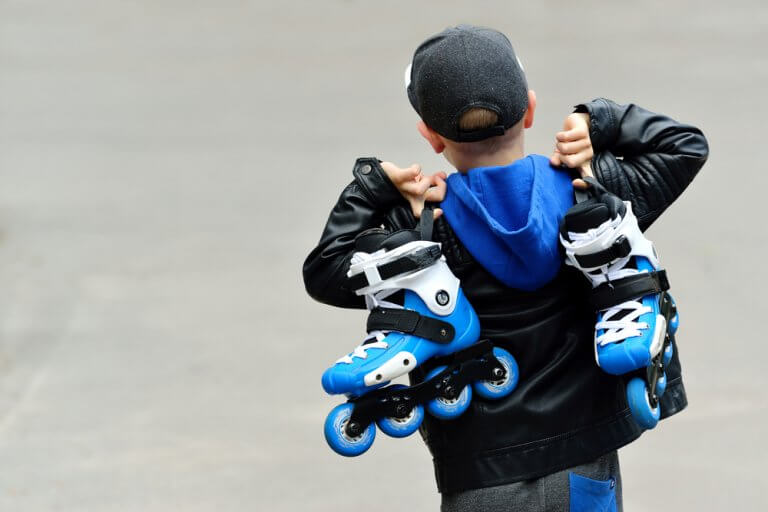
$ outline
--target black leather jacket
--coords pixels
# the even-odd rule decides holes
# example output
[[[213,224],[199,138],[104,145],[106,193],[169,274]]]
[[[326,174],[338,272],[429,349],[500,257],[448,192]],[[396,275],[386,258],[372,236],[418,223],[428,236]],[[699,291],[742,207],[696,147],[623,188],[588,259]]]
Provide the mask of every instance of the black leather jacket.
[[[510,396],[496,403],[476,398],[466,413],[453,421],[441,421],[427,415],[421,431],[432,454],[439,491],[447,493],[531,479],[589,461],[635,440],[642,432],[630,416],[625,397],[624,379],[606,374],[597,367],[594,358],[594,313],[587,305],[588,283],[578,272],[564,265],[557,278],[533,293],[507,288],[473,260],[442,218],[435,223],[434,240],[441,242],[444,255],[480,318],[483,336],[511,352],[520,365],[520,383]],[[592,166],[598,180],[610,191],[631,202],[642,230],[650,226],[690,183],[708,156],[707,141],[698,129],[632,105],[618,105],[606,99],[597,99],[576,108],[591,115],[590,135],[596,153]],[[358,232],[381,225],[392,230],[414,227],[415,222],[407,205],[373,158],[358,160],[353,171],[354,181],[345,188],[331,213],[319,243],[306,260],[303,270],[307,292],[319,302],[344,307],[364,307],[364,300],[342,286]],[[662,401],[662,417],[669,417],[687,406],[677,349],[675,355],[667,372],[669,384]],[[410,375],[413,380],[421,379],[430,366],[425,364]],[[674,293],[674,268],[670,273]]]

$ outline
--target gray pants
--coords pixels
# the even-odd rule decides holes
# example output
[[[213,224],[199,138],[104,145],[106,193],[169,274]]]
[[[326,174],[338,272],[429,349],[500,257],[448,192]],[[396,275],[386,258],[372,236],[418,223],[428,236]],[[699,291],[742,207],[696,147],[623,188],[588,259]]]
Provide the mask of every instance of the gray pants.
[[[535,480],[531,480],[493,487],[477,489],[451,494],[442,494],[441,512],[527,511],[538,512],[622,512],[621,480],[618,456],[617,452],[613,451],[590,463],[573,467]]]

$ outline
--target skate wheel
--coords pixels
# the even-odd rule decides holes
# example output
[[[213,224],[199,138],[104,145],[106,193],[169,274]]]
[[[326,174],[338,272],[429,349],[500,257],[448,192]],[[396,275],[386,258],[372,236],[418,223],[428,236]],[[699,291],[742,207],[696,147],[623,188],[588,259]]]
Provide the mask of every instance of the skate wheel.
[[[324,427],[324,432],[326,440],[330,447],[337,453],[344,456],[351,457],[357,456],[363,453],[369,449],[373,442],[375,437],[375,426],[371,423],[360,436],[355,437],[351,437],[346,434],[345,429],[353,410],[354,405],[349,403],[339,405],[330,411],[326,419]]]
[[[473,385],[474,391],[480,396],[490,400],[494,400],[502,398],[508,395],[516,388],[519,378],[519,371],[517,363],[513,356],[507,351],[498,347],[494,347],[493,350],[494,355],[506,370],[506,376],[497,381],[476,381]]]
[[[656,388],[656,396],[661,397],[664,393],[666,389],[667,385],[667,380],[666,373],[662,373],[662,374],[657,381]]]
[[[651,406],[647,387],[644,379],[637,377],[630,379],[626,390],[628,403],[633,417],[638,424],[645,429],[651,429],[655,427],[659,420],[660,416],[660,408],[658,404],[655,408]]]
[[[675,311],[675,315],[671,320],[670,318],[669,327],[670,332],[673,336],[675,334],[679,327],[679,312]],[[672,301],[672,304],[676,306],[674,299],[670,296],[670,300]]]
[[[446,420],[456,418],[466,411],[470,404],[472,393],[471,387],[467,384],[455,399],[451,399],[440,397],[433,399],[428,402],[426,407],[430,414],[440,419]],[[444,370],[446,366],[439,366],[431,371],[424,380],[429,380]]]
[[[669,328],[670,332],[673,336],[677,331],[679,327],[679,314],[675,314],[675,315],[670,321]]]
[[[670,340],[670,342],[663,353],[663,362],[666,367],[670,362],[674,353],[674,349],[673,345]]]
[[[420,426],[424,418],[424,407],[418,403],[405,418],[388,417],[384,417],[377,420],[377,425],[382,432],[392,437],[399,438],[406,437],[414,433]],[[399,383],[389,387],[392,389],[400,389],[408,387]]]

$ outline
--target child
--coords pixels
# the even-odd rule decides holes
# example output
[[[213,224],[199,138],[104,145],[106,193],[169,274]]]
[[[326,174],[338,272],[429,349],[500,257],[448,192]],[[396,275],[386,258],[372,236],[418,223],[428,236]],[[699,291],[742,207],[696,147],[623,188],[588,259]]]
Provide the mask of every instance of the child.
[[[603,98],[579,105],[566,121],[552,158],[523,154],[524,130],[533,125],[536,101],[508,39],[498,31],[461,25],[431,37],[419,46],[405,75],[409,100],[421,118],[419,133],[459,171],[446,179],[444,174],[423,175],[417,165],[404,170],[372,158],[359,159],[353,169],[354,181],[346,187],[331,213],[319,243],[304,263],[304,279],[308,293],[318,301],[341,307],[364,307],[363,299],[343,287],[358,233],[380,225],[391,231],[413,227],[426,202],[440,202],[433,235],[479,317],[483,336],[513,354],[519,363],[520,381],[514,393],[497,402],[474,400],[466,414],[448,422],[426,416],[421,432],[432,454],[443,510],[569,510],[621,510],[621,483],[616,449],[635,440],[642,432],[628,412],[622,379],[599,370],[594,359],[595,312],[588,305],[589,284],[575,270],[565,267],[558,243],[558,225],[573,202],[573,186],[579,186],[560,165],[581,169],[624,200],[630,201],[643,231],[683,192],[707,158],[708,147],[700,130],[632,105],[621,106]],[[667,371],[668,383],[661,404],[663,418],[677,413],[687,405],[676,349]],[[426,363],[411,374],[418,381],[430,368]]]

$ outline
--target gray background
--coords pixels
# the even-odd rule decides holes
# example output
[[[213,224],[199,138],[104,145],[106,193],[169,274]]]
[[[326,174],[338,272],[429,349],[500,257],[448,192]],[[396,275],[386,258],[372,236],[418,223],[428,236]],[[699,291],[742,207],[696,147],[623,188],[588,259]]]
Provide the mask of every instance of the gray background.
[[[527,136],[527,151],[549,153],[555,132],[573,104],[598,96],[636,103],[702,127],[711,142],[711,159],[692,186],[650,232],[669,271],[682,317],[680,340],[690,409],[621,451],[627,510],[766,510],[766,412],[765,265],[766,233],[764,208],[768,8],[766,2],[380,2],[340,1],[269,4],[251,1],[0,1],[0,510],[143,511],[436,509],[438,505],[429,454],[417,437],[395,442],[380,435],[371,452],[355,460],[340,459],[325,446],[321,429],[325,415],[340,399],[323,394],[318,379],[326,366],[360,342],[364,315],[314,304],[304,293],[299,270],[358,155],[372,154],[403,164],[420,161],[428,171],[448,168],[419,137],[402,86],[403,71],[415,46],[428,35],[456,22],[487,24],[506,31],[517,48],[540,102],[535,125]]]

